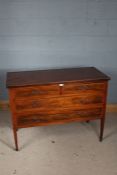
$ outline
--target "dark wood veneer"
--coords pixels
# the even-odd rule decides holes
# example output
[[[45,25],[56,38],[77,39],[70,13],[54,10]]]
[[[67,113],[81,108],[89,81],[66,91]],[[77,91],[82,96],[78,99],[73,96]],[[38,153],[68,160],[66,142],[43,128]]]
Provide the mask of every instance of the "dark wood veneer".
[[[42,84],[40,85],[46,84],[50,84],[63,82],[63,83],[67,82],[84,81],[92,81],[105,80],[109,80],[110,78],[106,75],[94,67],[83,67],[79,68],[69,68],[61,69],[43,70],[28,71],[16,72],[8,72],[7,75],[7,87],[17,87],[22,86],[37,85]]]
[[[18,128],[24,128],[34,126],[41,126],[45,125],[66,123],[70,122],[79,121],[87,121],[91,120],[100,119],[101,123],[100,132],[100,141],[102,140],[103,136],[104,125],[106,104],[107,90],[108,81],[110,78],[106,75],[93,67],[85,67],[81,68],[69,68],[63,69],[43,70],[31,71],[11,72],[7,73],[7,87],[9,91],[10,104],[12,113],[12,117],[14,136],[15,140],[16,150],[18,150],[17,133]]]

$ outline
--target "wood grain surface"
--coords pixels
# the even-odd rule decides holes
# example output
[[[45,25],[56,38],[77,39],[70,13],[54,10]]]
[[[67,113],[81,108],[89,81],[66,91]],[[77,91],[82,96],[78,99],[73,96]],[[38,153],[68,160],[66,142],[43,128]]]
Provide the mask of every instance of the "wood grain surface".
[[[23,128],[35,126],[40,126],[54,124],[59,124],[78,121],[86,121],[100,119],[101,123],[100,136],[100,141],[102,140],[104,125],[106,105],[107,88],[109,77],[104,74],[95,68],[91,67],[89,68],[82,68],[51,70],[25,72],[9,73],[7,75],[7,86],[9,89],[10,104],[12,115],[13,128],[16,148],[18,151],[17,131],[19,128]]]

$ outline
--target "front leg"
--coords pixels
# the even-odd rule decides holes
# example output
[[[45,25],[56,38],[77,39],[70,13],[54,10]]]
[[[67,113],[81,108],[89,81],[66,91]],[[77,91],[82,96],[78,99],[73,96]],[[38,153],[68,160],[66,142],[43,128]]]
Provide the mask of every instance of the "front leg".
[[[18,145],[17,130],[19,129],[13,128],[13,131],[15,144],[16,151],[18,151],[19,150]]]
[[[103,139],[103,137],[104,127],[105,119],[103,118],[101,118],[100,121],[100,143]]]

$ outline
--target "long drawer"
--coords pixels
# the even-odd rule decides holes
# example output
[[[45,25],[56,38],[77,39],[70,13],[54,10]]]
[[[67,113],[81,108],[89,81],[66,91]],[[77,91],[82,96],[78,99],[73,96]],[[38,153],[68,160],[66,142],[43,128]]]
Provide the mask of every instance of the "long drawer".
[[[65,96],[69,95],[69,96],[74,94],[74,95],[82,93],[96,93],[98,92],[103,93],[105,89],[105,83],[103,82],[96,83],[88,82],[87,83],[81,82],[83,83],[75,82],[71,82],[69,83],[65,83],[45,85],[32,86],[24,87],[12,88],[11,90],[15,99],[20,99],[31,98],[35,97],[39,98],[43,97],[44,98],[56,97],[60,95],[65,95]]]
[[[15,104],[15,109],[17,112],[18,113],[26,112],[30,111],[34,112],[36,111],[40,111],[44,113],[49,112],[58,113],[60,111],[64,111],[64,108],[68,110],[74,109],[78,109],[89,108],[95,107],[103,104],[103,95],[100,93],[99,93],[92,94],[87,94],[76,96],[65,96],[67,97],[62,96],[51,98],[46,99],[40,98],[41,99],[35,98],[33,98],[29,100],[25,99],[21,100],[15,100],[14,106]]]
[[[78,120],[89,119],[87,118],[92,119],[101,118],[102,112],[102,108],[96,108],[92,109],[93,108],[89,109],[82,109],[74,111],[70,111],[72,112],[65,114],[67,113],[50,114],[37,113],[27,114],[21,114],[17,115],[17,126],[20,127],[24,127],[40,125],[47,123],[58,123],[74,121]]]

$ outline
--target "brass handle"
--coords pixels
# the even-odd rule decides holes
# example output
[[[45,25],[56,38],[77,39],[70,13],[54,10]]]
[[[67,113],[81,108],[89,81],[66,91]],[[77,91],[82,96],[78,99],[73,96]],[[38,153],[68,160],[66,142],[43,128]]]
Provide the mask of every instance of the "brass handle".
[[[65,85],[61,83],[61,84],[58,85],[61,87],[63,87]]]

